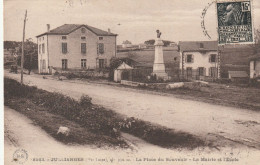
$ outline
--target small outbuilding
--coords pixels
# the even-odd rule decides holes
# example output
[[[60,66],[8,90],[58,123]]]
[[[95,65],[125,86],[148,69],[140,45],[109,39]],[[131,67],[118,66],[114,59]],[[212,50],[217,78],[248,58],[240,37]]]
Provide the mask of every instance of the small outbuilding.
[[[253,56],[249,58],[250,66],[250,78],[253,78],[260,77],[260,53],[259,53],[257,54],[256,54]]]
[[[114,81],[116,82],[120,82],[122,80],[128,80],[130,76],[131,70],[134,68],[128,65],[124,62],[118,67],[118,68],[114,70]]]
[[[249,76],[248,75],[245,71],[228,71],[228,75],[230,80],[233,82],[237,82],[246,81],[247,80]]]

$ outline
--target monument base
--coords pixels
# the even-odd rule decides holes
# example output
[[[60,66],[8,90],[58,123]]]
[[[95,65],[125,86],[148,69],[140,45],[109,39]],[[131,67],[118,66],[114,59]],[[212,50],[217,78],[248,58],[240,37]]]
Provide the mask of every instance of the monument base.
[[[165,71],[165,65],[161,63],[160,64],[156,63],[158,64],[154,64],[153,68],[153,72],[152,75],[156,75],[157,79],[160,78],[165,79],[163,80],[168,80],[168,75]]]

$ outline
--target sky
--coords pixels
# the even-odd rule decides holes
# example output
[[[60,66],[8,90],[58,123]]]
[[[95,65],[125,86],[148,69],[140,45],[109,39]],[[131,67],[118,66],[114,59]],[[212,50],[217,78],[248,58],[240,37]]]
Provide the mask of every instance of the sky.
[[[211,40],[203,34],[201,26],[201,17],[203,9],[207,7],[213,0],[4,0],[4,40],[21,41],[22,39],[23,23],[25,11],[27,8],[26,38],[31,38],[36,42],[36,36],[47,31],[46,24],[50,24],[52,30],[53,29],[64,24],[86,24],[104,30],[110,28],[112,33],[118,34],[117,43],[121,45],[124,40],[128,40],[135,44],[142,43],[147,40],[156,38],[156,30],[158,29],[162,32],[161,39],[179,42],[177,41]],[[217,40],[217,20],[215,4],[212,4],[208,9],[204,19],[206,29],[212,40]],[[253,12],[254,28],[260,28],[260,0],[253,0]]]

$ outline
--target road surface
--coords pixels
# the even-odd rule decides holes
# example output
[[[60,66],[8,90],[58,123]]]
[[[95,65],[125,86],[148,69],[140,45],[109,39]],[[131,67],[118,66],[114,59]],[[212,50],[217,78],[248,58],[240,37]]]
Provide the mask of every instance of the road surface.
[[[220,140],[224,139],[244,145],[260,149],[260,113],[254,111],[216,105],[195,101],[181,99],[177,98],[172,95],[163,94],[147,91],[113,86],[109,85],[89,83],[80,81],[60,81],[50,78],[44,79],[39,75],[24,75],[24,82],[30,85],[34,85],[42,89],[53,92],[59,92],[79,100],[82,95],[88,95],[93,98],[93,103],[98,104],[130,117],[135,117],[143,120],[148,121],[177,130],[190,133],[206,139],[210,137],[215,137]],[[20,75],[16,74],[12,74],[5,72],[5,76],[18,80],[20,79]]]
[[[5,156],[4,154],[5,161],[4,165],[17,165],[19,161],[14,161],[13,158],[15,151],[22,149],[26,152],[28,157],[24,164],[25,165],[37,164],[42,165],[54,164],[69,165],[89,164],[94,165],[112,165],[110,164],[127,165],[139,164],[146,165],[170,165],[175,164],[184,165],[189,164],[194,165],[198,165],[202,164],[207,165],[214,165],[220,163],[215,161],[203,162],[193,160],[201,159],[202,157],[207,158],[222,159],[221,165],[229,165],[233,163],[224,161],[224,158],[234,158],[239,159],[234,164],[239,165],[239,164],[243,165],[247,164],[254,165],[258,165],[260,159],[259,157],[260,151],[254,150],[225,148],[220,151],[215,150],[213,151],[205,149],[204,150],[196,149],[191,151],[187,150],[171,150],[165,149],[146,143],[139,139],[128,135],[124,136],[128,141],[134,145],[134,150],[126,149],[114,149],[108,148],[104,149],[97,148],[93,148],[93,146],[85,146],[65,145],[57,141],[45,132],[39,127],[33,124],[31,120],[18,112],[7,107],[4,110],[5,144]],[[79,158],[84,160],[82,161],[64,161],[64,158]],[[170,160],[179,159],[188,159],[185,161],[166,161],[166,159]],[[157,159],[156,161],[144,161],[144,158]],[[159,157],[165,160],[162,162],[158,162]],[[118,161],[123,159],[127,159],[130,161]],[[136,161],[141,159],[143,161]],[[57,161],[50,161],[55,160]]]

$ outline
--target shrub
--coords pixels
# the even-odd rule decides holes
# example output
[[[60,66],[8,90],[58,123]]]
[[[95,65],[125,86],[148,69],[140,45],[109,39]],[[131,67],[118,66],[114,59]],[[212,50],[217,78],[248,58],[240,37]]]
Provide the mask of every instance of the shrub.
[[[81,96],[79,104],[83,107],[87,106],[87,107],[91,105],[92,105],[92,101],[91,103],[92,99],[92,98],[86,95],[82,95],[84,96]]]
[[[71,73],[68,73],[64,75],[67,79],[71,79],[79,77],[75,74],[70,72]]]

